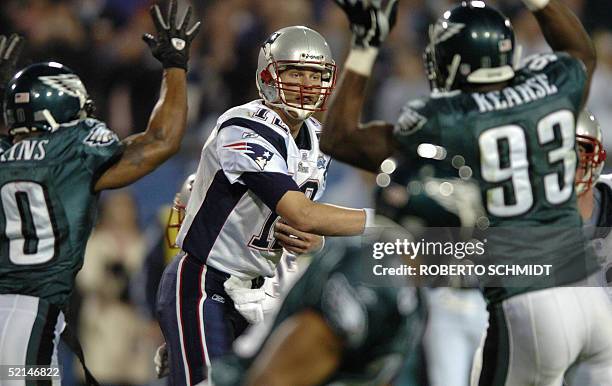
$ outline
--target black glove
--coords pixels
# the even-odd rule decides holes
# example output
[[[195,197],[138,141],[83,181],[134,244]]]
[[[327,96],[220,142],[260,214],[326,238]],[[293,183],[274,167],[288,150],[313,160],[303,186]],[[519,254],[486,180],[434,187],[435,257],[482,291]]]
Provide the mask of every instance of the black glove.
[[[154,37],[150,34],[144,34],[143,39],[151,49],[153,56],[161,62],[164,68],[178,67],[186,70],[189,57],[189,51],[190,45],[193,39],[197,34],[200,28],[201,22],[197,22],[188,30],[192,9],[190,5],[179,25],[176,19],[177,9],[176,0],[171,0],[170,2],[167,22],[165,21],[157,4],[153,5],[150,9],[151,15],[157,31],[157,37]]]
[[[7,39],[4,35],[0,35],[0,93],[1,91],[0,102],[2,102],[4,98],[4,91],[8,83],[15,73],[15,68],[24,44],[24,38],[17,34],[13,34]]]
[[[386,38],[396,22],[398,0],[389,0],[383,10],[382,0],[334,0],[341,7],[348,17],[353,35],[353,47],[366,48],[371,47],[378,48]]]

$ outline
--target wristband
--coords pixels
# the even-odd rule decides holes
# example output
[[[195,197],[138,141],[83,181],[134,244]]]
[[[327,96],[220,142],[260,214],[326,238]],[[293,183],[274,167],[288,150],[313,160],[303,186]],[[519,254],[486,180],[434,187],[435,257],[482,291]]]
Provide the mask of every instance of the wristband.
[[[544,8],[549,4],[550,0],[523,0],[523,2],[528,9],[533,12],[539,11],[540,10]]]
[[[375,227],[375,210],[371,208],[364,208],[365,216],[365,223],[364,230],[371,227]]]
[[[366,48],[352,48],[346,60],[344,65],[345,69],[350,70],[364,76],[370,76],[375,61],[378,53],[378,49],[373,47]]]

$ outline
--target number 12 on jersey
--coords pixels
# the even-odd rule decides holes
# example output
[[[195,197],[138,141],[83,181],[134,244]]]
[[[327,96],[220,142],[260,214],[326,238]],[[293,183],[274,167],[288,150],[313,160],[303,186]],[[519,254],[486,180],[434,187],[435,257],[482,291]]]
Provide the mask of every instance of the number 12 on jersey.
[[[487,209],[490,214],[499,217],[512,217],[524,214],[530,210],[534,202],[534,196],[532,182],[530,178],[530,162],[528,158],[528,149],[525,129],[518,125],[504,125],[484,130],[478,138],[481,157],[481,168],[482,178],[486,181],[498,185],[487,190],[486,195]],[[541,118],[536,127],[538,144],[543,146],[555,140],[555,129],[560,133],[561,141],[561,146],[549,151],[547,155],[548,165],[563,164],[563,173],[553,171],[543,177],[543,182],[545,197],[548,203],[555,205],[563,203],[570,199],[573,189],[577,158],[575,150],[575,116],[570,110],[560,110]],[[507,155],[507,162],[502,161],[503,155]]]
[[[258,235],[253,235],[249,243],[250,247],[260,250],[280,250],[283,248],[277,242],[273,235],[274,233],[273,228],[274,224],[281,218],[274,212],[271,212]],[[300,190],[306,195],[306,197],[312,200],[315,196],[319,188],[319,184],[317,180],[308,180],[300,186]]]

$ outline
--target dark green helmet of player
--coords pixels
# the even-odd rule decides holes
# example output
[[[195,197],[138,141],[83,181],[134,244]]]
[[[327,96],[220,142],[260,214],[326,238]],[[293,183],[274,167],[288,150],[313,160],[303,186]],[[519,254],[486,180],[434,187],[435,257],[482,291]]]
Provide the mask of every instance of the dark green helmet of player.
[[[486,5],[481,1],[464,1],[458,6],[445,12],[434,25],[430,26],[429,37],[429,44],[425,51],[425,58],[427,73],[432,89],[443,91],[462,89],[469,85],[493,83],[506,81],[514,77],[514,63],[519,60],[515,57],[515,38],[513,28],[508,18],[494,8]]]
[[[64,124],[70,123],[85,118],[93,109],[93,105],[81,80],[71,69],[59,63],[53,62],[46,62],[31,65],[20,71],[12,78],[7,87],[4,106],[4,119],[11,135],[42,131],[54,132]]]

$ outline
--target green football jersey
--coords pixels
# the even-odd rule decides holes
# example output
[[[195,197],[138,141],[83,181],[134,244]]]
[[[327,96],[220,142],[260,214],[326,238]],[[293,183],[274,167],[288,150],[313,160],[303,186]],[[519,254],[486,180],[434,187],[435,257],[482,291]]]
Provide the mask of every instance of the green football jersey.
[[[8,136],[0,135],[0,154],[4,151],[12,146],[12,144],[9,137]]]
[[[43,132],[39,135],[19,141],[0,154],[0,277],[0,294],[20,294],[40,297],[60,307],[64,306],[70,296],[76,275],[82,266],[85,247],[95,221],[97,196],[92,189],[97,178],[116,160],[121,148],[120,140],[104,123],[93,119],[87,119],[59,129],[53,133]]]
[[[276,327],[292,316],[306,310],[313,310],[321,315],[330,328],[345,342],[340,367],[324,384],[343,385],[376,385],[388,383],[400,370],[409,354],[413,352],[420,341],[425,326],[425,307],[418,288],[409,287],[405,277],[373,276],[371,248],[360,248],[357,240],[353,245],[338,240],[329,242],[322,254],[314,260],[304,274],[287,295],[274,321],[253,327],[246,337],[240,337],[243,347],[251,347],[248,354],[236,346],[237,353],[212,363],[212,376],[215,386],[238,386],[255,357]]]
[[[489,229],[485,233],[488,238],[487,259],[479,263],[490,265],[550,265],[550,275],[482,276],[486,297],[493,302],[537,288],[543,288],[577,282],[596,270],[596,261],[586,249],[574,191],[574,179],[577,163],[575,140],[575,123],[580,109],[587,73],[581,62],[565,53],[551,53],[530,57],[506,87],[497,91],[468,93],[464,92],[435,93],[427,98],[410,102],[403,110],[394,132],[403,156],[427,158],[441,176],[476,181],[479,187]]]

